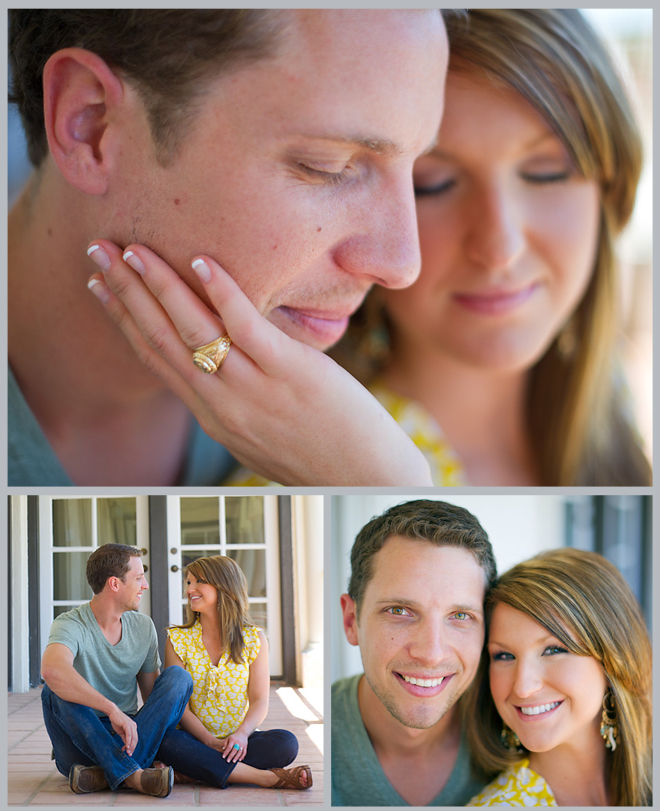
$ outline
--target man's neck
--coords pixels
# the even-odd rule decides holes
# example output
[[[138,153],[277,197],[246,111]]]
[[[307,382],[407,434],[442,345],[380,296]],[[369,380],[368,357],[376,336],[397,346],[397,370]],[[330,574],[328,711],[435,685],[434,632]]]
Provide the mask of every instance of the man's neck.
[[[103,591],[99,594],[95,594],[90,602],[90,608],[102,632],[111,644],[116,644],[121,637],[121,618],[126,609],[118,607],[113,599],[106,596]]]
[[[358,699],[361,715],[376,755],[387,778],[399,795],[413,806],[427,805],[444,789],[454,768],[460,747],[460,721],[456,706],[450,708],[444,716],[430,728],[420,729],[407,727],[391,715],[371,689],[364,675],[358,684]]]
[[[86,484],[139,484],[116,470],[117,465],[132,469],[124,460],[138,436],[142,459],[161,457],[155,468],[164,465],[169,479],[176,479],[189,429],[189,415],[182,403],[141,364],[134,351],[87,287],[88,278],[96,269],[86,255],[87,243],[99,235],[94,215],[88,212],[97,208],[97,201],[68,187],[49,158],[39,174],[35,174],[9,216],[9,360],[23,395],[71,478]],[[93,468],[82,462],[85,447],[95,448]],[[171,441],[167,463],[162,460],[164,449]],[[110,232],[101,234],[111,239],[119,237]],[[99,481],[93,481],[94,471],[98,471]]]

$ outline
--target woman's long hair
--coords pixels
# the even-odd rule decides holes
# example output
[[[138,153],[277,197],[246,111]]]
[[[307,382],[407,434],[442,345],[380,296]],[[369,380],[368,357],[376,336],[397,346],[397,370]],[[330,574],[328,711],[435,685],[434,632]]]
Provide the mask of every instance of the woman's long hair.
[[[638,603],[619,571],[603,557],[595,553],[566,548],[544,553],[517,565],[501,576],[487,595],[485,603],[487,625],[496,606],[504,604],[523,613],[544,627],[574,654],[593,657],[601,664],[613,696],[620,737],[615,751],[607,751],[606,780],[609,799],[615,806],[641,806],[650,804],[652,787],[652,742],[651,699],[652,681],[651,648],[643,616]],[[478,770],[489,777],[521,758],[520,754],[506,749],[500,738],[503,726],[489,690],[489,656],[484,649],[477,676],[463,702],[464,719],[473,758]]]
[[[613,362],[618,338],[617,281],[614,241],[631,216],[642,164],[641,138],[624,88],[603,45],[579,11],[574,9],[506,10],[469,10],[466,20],[452,15],[445,20],[451,45],[450,71],[480,73],[517,91],[540,113],[567,149],[576,167],[586,178],[599,183],[601,208],[599,238],[593,275],[586,292],[567,325],[573,339],[571,351],[562,350],[560,333],[530,372],[526,413],[535,461],[543,485],[650,485],[651,473],[638,436],[627,417],[626,390]],[[382,369],[388,359],[385,351],[372,367],[356,365],[356,358],[373,339],[373,302],[366,301],[353,329],[332,355],[365,383]],[[377,334],[376,349],[384,347]]]
[[[248,607],[248,591],[246,578],[242,570],[232,558],[218,555],[196,559],[187,566],[184,573],[184,595],[186,591],[185,580],[189,574],[197,579],[214,587],[219,595],[217,604],[221,638],[223,648],[229,652],[230,659],[238,664],[243,662],[244,640],[244,631],[246,627],[253,626]],[[199,617],[198,613],[193,611],[188,602],[186,606],[186,615],[184,624],[176,627],[191,628]]]

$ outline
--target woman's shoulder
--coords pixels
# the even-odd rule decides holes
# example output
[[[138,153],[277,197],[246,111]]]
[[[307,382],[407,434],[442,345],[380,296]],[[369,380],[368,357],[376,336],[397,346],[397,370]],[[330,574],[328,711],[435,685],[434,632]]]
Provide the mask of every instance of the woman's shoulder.
[[[195,638],[197,622],[194,626],[186,627],[172,626],[166,629],[167,636],[171,640],[173,645],[179,644],[180,645],[188,645]]]
[[[250,665],[252,663],[261,649],[262,641],[266,639],[263,629],[254,625],[246,625],[243,632],[244,638],[244,648],[247,655],[247,660]]]
[[[466,805],[471,806],[492,806],[497,805],[520,806],[557,806],[553,793],[544,778],[529,768],[529,760],[525,759],[509,766]]]

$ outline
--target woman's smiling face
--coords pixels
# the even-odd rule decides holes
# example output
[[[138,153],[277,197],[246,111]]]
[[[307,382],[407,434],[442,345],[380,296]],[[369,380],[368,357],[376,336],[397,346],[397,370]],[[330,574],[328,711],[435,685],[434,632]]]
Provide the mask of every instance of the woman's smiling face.
[[[603,698],[608,687],[603,667],[595,658],[571,653],[562,642],[541,625],[522,612],[500,603],[493,609],[487,647],[490,660],[490,684],[492,696],[501,718],[518,736],[523,746],[531,752],[546,752],[567,742],[577,746],[586,746],[598,737]]]
[[[544,120],[519,93],[471,72],[449,72],[446,94],[446,107],[436,149],[416,161],[414,173],[422,259],[422,275],[410,289],[383,292],[399,346],[415,349],[430,347],[454,360],[477,368],[517,370],[529,368],[540,358],[582,298],[592,274],[597,247],[600,211],[598,183],[584,179],[572,163],[564,146]]]

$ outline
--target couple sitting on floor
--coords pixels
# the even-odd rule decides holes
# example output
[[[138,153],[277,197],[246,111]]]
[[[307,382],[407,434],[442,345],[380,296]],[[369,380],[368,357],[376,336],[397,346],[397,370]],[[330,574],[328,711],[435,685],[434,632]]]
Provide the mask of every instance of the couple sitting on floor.
[[[164,671],[161,675],[156,632],[152,619],[138,611],[143,593],[148,587],[138,548],[109,543],[96,550],[87,561],[87,580],[94,593],[92,601],[56,617],[42,661],[44,717],[58,770],[69,778],[70,787],[76,794],[125,787],[157,797],[169,796],[175,778],[183,782],[199,780],[222,789],[229,783],[248,783],[270,788],[307,789],[313,784],[309,766],[284,769],[298,754],[298,741],[292,733],[285,730],[256,731],[267,714],[269,697],[268,647],[263,631],[252,624],[248,612],[247,582],[241,570],[231,558],[220,556],[197,559],[185,569],[189,620],[182,626],[168,629]],[[138,711],[136,686],[139,685],[144,704]]]

